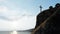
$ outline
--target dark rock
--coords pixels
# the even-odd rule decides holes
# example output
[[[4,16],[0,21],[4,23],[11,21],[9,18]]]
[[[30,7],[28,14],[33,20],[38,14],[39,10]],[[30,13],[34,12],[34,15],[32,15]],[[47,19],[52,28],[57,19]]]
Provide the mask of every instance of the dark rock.
[[[35,29],[43,22],[48,18],[56,11],[58,12],[54,15],[52,15],[54,16],[50,18],[45,24],[44,28],[41,27],[40,29],[35,32],[35,34],[58,34],[56,33],[60,34],[60,9],[59,6],[60,8],[60,4],[56,4],[56,7],[54,8],[49,9],[42,12],[38,14],[36,20],[37,18],[36,23]],[[58,9],[58,8],[59,8],[59,9]]]

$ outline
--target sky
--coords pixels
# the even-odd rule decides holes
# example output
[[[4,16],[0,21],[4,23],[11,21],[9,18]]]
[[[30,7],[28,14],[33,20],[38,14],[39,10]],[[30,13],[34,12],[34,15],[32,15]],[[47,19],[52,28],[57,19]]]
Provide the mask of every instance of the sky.
[[[59,3],[60,1],[60,0],[0,0],[0,31],[5,31],[18,30],[25,30],[34,28],[36,24],[36,17],[38,14],[39,12],[40,14],[40,10],[39,6],[41,5],[42,6],[42,10],[48,9],[50,7],[48,6],[53,6],[54,7],[56,3]]]

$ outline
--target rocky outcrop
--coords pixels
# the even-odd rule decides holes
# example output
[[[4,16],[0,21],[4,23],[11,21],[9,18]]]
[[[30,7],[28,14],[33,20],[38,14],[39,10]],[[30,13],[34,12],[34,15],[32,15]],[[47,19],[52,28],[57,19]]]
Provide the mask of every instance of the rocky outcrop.
[[[37,17],[36,25],[35,29],[43,22],[48,18],[51,16],[49,15],[51,15],[56,11],[57,11],[56,14],[54,14],[45,24],[43,29],[42,27],[37,30],[36,30],[35,34],[58,34],[56,33],[60,34],[60,4],[56,4],[56,6],[55,7],[44,11],[38,14]]]

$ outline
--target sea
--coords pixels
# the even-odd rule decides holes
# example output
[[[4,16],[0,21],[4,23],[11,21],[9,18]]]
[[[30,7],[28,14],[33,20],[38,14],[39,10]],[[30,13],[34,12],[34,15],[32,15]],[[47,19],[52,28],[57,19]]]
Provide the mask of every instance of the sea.
[[[19,31],[21,32],[13,31],[0,31],[0,34],[31,34],[31,32],[27,31]]]

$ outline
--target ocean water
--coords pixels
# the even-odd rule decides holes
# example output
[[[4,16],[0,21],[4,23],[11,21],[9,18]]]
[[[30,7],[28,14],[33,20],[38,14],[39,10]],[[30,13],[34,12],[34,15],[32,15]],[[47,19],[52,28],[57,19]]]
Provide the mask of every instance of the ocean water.
[[[0,31],[0,34],[30,34],[32,33],[28,31],[24,32],[26,31],[22,32],[11,31],[13,32],[9,31]]]

